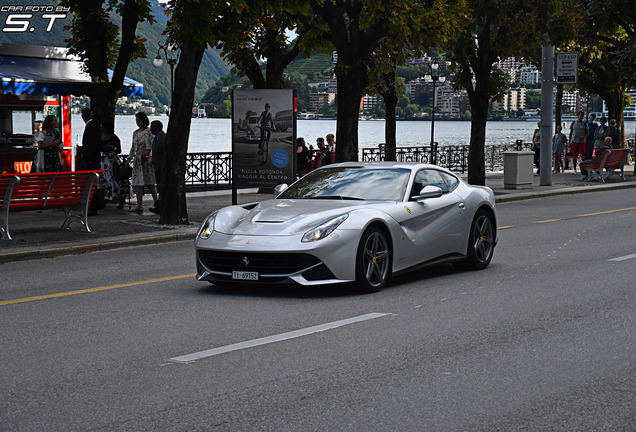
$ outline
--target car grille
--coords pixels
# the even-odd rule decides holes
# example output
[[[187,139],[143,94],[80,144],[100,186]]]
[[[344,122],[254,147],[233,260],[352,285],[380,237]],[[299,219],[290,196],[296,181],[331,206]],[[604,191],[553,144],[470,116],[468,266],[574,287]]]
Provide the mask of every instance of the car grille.
[[[209,269],[216,272],[230,273],[235,270],[252,271],[257,272],[261,275],[285,275],[298,272],[321,262],[315,256],[308,254],[284,253],[253,253],[218,251],[213,251],[199,250],[199,259],[203,265]]]

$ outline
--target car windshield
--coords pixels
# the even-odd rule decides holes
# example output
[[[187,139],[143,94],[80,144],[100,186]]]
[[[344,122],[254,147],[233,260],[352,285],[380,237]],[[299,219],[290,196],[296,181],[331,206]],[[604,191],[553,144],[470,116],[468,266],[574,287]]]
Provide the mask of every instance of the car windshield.
[[[311,172],[292,185],[280,195],[278,199],[338,199],[398,201],[403,199],[411,171],[404,168],[392,168],[378,169],[359,167],[336,167],[332,168],[325,168]]]

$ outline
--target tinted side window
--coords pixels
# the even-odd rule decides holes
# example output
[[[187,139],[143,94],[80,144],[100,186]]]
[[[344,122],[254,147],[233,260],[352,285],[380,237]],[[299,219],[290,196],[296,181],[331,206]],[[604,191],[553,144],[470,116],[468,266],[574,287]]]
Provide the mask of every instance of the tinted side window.
[[[440,175],[443,177],[447,184],[450,191],[454,190],[458,185],[459,184],[459,180],[454,176],[448,174],[444,172],[440,172]]]
[[[443,173],[436,170],[429,170],[426,169],[418,171],[415,177],[413,186],[411,190],[411,196],[415,196],[419,194],[420,190],[425,186],[429,185],[438,187],[445,193],[450,190],[445,180],[442,176]]]

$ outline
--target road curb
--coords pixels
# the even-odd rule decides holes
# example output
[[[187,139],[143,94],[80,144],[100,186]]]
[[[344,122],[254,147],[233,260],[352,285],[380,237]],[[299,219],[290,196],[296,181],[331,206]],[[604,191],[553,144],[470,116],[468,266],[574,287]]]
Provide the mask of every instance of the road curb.
[[[102,239],[105,241],[97,242],[83,243],[66,246],[42,248],[37,249],[33,248],[26,249],[7,252],[0,255],[0,264],[12,262],[55,257],[67,255],[76,255],[115,249],[123,247],[140,246],[151,244],[165,243],[169,242],[194,240],[196,235],[196,229],[190,229],[187,231],[182,231],[168,234],[154,235],[151,233],[145,233],[137,235],[128,235],[123,238],[107,239]]]
[[[543,191],[533,191],[525,193],[514,193],[508,194],[504,193],[500,194],[495,193],[495,200],[496,204],[524,200],[569,194],[577,194],[600,191],[607,190],[616,190],[632,188],[636,188],[636,183],[631,182],[622,183],[602,184],[591,186],[582,186],[547,190]]]

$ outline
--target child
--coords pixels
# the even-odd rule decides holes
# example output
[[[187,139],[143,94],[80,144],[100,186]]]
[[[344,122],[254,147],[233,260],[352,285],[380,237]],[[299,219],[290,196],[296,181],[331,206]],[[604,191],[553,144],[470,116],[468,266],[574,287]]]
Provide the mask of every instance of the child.
[[[565,146],[567,142],[567,138],[562,132],[562,128],[560,125],[556,127],[556,132],[552,139],[553,147],[554,165],[554,169],[553,173],[559,173],[564,170],[563,165],[563,157]]]

